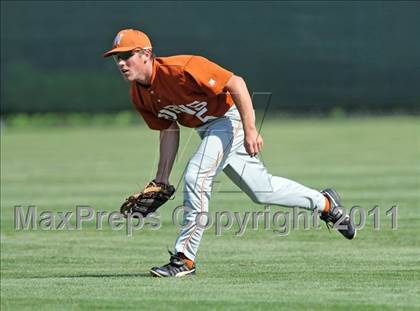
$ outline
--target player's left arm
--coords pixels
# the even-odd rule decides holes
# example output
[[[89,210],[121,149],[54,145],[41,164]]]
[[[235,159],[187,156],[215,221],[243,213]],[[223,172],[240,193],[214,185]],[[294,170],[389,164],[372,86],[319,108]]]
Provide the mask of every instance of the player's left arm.
[[[169,177],[175,160],[179,145],[179,127],[175,121],[166,129],[160,131],[160,155],[157,173],[156,176],[155,181],[160,183],[169,184]]]
[[[244,142],[245,148],[247,152],[250,156],[254,156],[260,152],[263,146],[263,140],[261,136],[257,131],[255,123],[255,115],[253,107],[252,100],[245,82],[243,78],[233,75],[228,81],[225,87],[225,89],[231,94],[233,99],[242,119],[245,137]]]

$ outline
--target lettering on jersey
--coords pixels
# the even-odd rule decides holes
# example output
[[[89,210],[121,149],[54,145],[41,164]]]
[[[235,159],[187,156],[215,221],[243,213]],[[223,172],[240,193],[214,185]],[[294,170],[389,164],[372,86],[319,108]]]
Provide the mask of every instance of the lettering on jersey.
[[[168,105],[161,109],[158,114],[158,118],[164,118],[173,121],[177,120],[178,114],[183,113],[189,114],[194,116],[204,123],[210,120],[216,119],[218,117],[210,116],[203,116],[208,111],[206,107],[208,102],[193,101],[195,102],[185,105]]]

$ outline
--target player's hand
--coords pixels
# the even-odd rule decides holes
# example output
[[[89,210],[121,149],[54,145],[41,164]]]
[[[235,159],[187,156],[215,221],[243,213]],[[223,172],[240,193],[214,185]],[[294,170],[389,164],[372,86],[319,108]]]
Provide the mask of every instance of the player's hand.
[[[263,146],[263,139],[261,135],[259,134],[255,128],[249,130],[245,130],[244,146],[246,150],[247,153],[252,157],[256,156],[261,150]]]

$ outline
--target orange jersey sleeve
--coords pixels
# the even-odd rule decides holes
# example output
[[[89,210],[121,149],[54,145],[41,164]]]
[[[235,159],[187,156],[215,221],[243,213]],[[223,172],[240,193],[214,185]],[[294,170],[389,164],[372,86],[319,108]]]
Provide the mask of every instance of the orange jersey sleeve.
[[[207,96],[212,97],[222,93],[223,89],[227,83],[229,79],[233,76],[233,73],[225,69],[203,57],[199,56],[193,56],[185,66],[186,79],[192,78],[198,86]]]

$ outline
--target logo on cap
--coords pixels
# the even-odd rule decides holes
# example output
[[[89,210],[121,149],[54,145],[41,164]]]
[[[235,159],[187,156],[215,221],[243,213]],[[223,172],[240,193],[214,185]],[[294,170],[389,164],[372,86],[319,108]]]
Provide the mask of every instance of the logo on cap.
[[[119,45],[124,34],[125,33],[121,33],[117,34],[117,35],[114,40],[114,47],[118,46]]]

